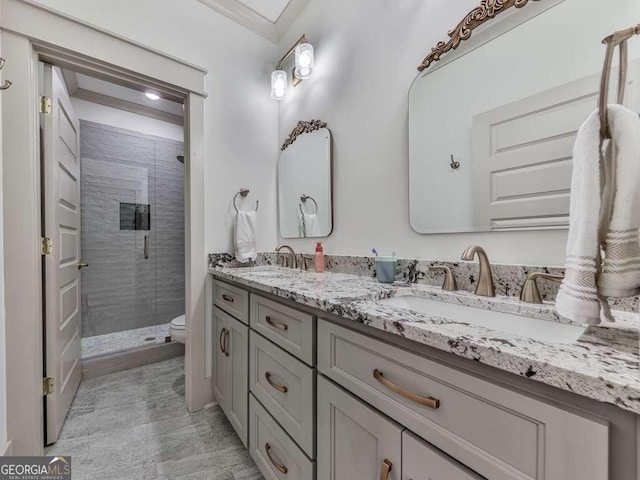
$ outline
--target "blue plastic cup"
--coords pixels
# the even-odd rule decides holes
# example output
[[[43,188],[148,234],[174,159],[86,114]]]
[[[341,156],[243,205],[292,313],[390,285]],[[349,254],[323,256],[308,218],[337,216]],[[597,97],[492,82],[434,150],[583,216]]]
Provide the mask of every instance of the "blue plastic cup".
[[[375,257],[375,265],[376,277],[379,283],[391,284],[395,282],[396,277],[397,261],[396,257],[380,257]]]

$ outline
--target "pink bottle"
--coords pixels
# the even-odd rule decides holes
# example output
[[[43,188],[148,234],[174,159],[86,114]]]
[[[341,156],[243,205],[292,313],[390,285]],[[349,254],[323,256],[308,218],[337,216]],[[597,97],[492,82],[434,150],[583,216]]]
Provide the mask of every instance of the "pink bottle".
[[[323,273],[325,269],[325,259],[322,244],[321,242],[317,242],[313,264],[315,273]]]

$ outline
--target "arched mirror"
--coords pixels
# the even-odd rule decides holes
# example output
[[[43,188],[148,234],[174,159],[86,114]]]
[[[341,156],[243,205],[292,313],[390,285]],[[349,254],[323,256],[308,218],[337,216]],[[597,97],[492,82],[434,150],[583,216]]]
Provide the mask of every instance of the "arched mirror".
[[[316,120],[309,122],[300,121],[282,145],[278,168],[278,187],[279,227],[281,238],[319,238],[329,236],[332,230],[332,178],[331,133],[324,122]]]

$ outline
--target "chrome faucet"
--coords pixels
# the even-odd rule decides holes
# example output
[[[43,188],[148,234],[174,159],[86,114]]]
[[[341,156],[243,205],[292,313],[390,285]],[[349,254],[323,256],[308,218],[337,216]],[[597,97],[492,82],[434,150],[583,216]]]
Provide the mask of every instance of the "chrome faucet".
[[[451,268],[447,266],[441,265],[443,266],[438,266],[433,266],[429,267],[429,271],[441,271],[445,273],[445,278],[442,287],[443,291],[457,291],[457,283],[455,277]]]
[[[286,255],[281,266],[296,269],[297,267],[297,259],[296,255],[294,251],[291,246],[285,245],[277,246],[275,250],[278,253],[283,249],[289,250],[283,254]]]
[[[477,253],[479,260],[479,273],[477,286],[475,292],[476,295],[488,297],[495,297],[495,292],[490,263],[486,251],[480,246],[475,245],[467,248],[462,254],[461,259],[467,261],[473,261]]]
[[[542,304],[543,302],[535,280],[539,278],[555,281],[562,281],[565,277],[562,275],[554,275],[541,272],[532,272],[527,277],[522,287],[520,295],[520,301],[527,303]]]

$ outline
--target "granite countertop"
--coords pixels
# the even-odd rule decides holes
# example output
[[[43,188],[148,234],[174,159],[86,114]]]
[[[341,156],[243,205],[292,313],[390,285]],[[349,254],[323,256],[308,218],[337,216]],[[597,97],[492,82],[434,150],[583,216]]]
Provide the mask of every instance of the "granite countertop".
[[[218,278],[246,286],[323,311],[469,359],[558,388],[640,414],[640,387],[638,315],[619,312],[616,323],[599,326],[588,326],[578,341],[567,344],[537,340],[465,323],[460,319],[455,320],[421,313],[404,308],[376,303],[381,299],[410,294],[436,300],[565,323],[550,305],[524,305],[512,297],[482,298],[467,292],[444,292],[438,288],[414,284],[382,285],[372,278],[340,273],[316,273],[270,266],[244,268],[213,268],[209,271]]]

